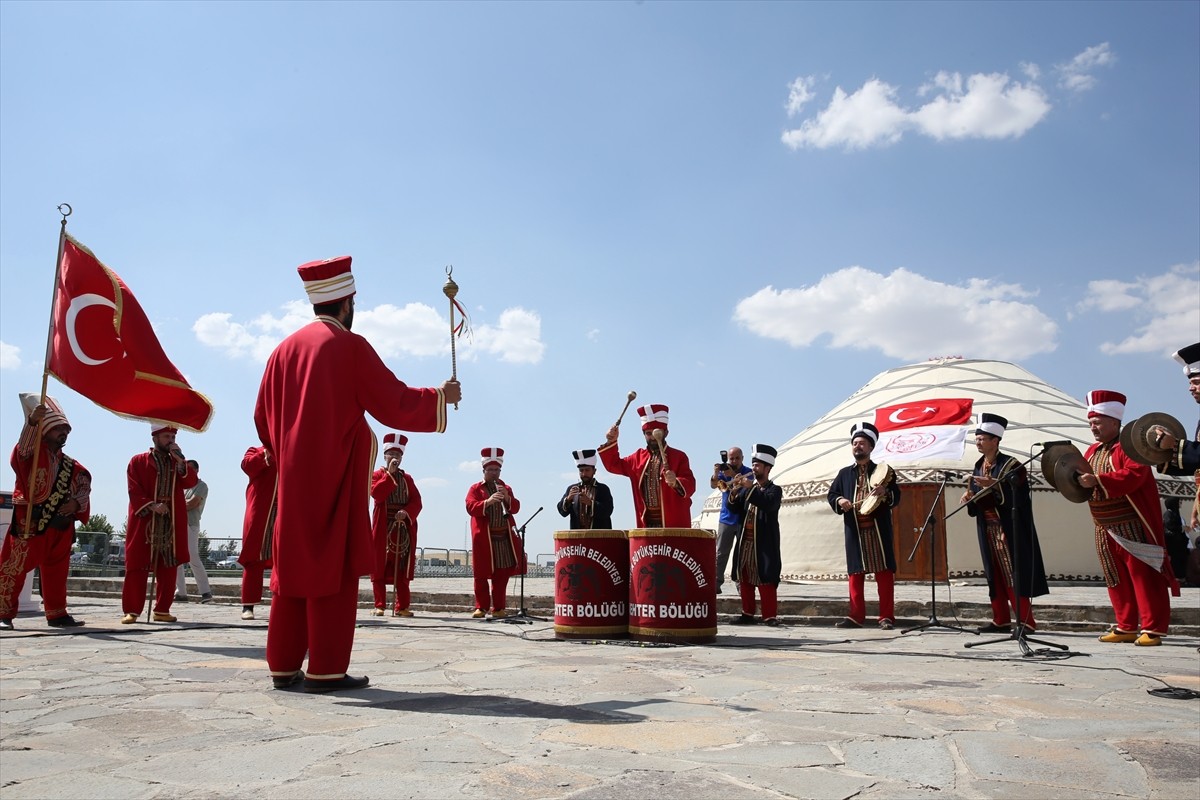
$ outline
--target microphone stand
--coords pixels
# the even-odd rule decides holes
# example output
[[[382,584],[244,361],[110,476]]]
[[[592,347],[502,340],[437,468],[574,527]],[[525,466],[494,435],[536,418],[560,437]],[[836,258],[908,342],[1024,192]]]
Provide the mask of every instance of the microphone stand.
[[[915,631],[921,631],[935,627],[967,633],[975,633],[962,627],[943,623],[939,619],[937,615],[936,584],[936,524],[935,513],[943,494],[946,485],[951,476],[950,471],[944,471],[937,493],[933,499],[926,520],[907,560],[911,563],[915,556],[927,529],[930,533],[930,576],[931,604],[930,615],[927,622],[923,624],[903,629],[900,633],[905,634]]]
[[[515,615],[503,618],[501,622],[516,624],[532,624],[533,620],[546,621],[544,619],[530,615],[525,608],[524,583],[528,565],[528,556],[525,543],[526,535],[526,527],[544,508],[540,506],[524,523],[517,528],[520,538],[523,556],[526,562],[520,576],[519,612]]]
[[[964,646],[968,648],[1012,641],[1016,641],[1024,657],[1029,657],[1035,654],[1027,644],[1031,642],[1066,651],[1068,646],[1031,637],[1026,634],[1027,628],[1022,617],[1020,586],[1019,576],[1021,575],[1020,544],[1016,539],[1015,524],[1012,539],[1012,557],[1011,586],[1012,596],[1016,601],[1014,612],[1016,618],[1009,635],[982,641],[968,642]],[[1045,451],[1048,446],[1044,444],[1041,452],[1031,456],[1016,469],[1011,470],[999,479],[996,485],[1001,481],[1006,481],[1012,484],[1017,474]],[[963,510],[969,504],[963,504],[948,515],[947,518]],[[1030,605],[1033,598],[1025,598]],[[1032,564],[1030,564],[1030,575],[1032,580]],[[989,490],[985,489],[979,495]],[[1032,544],[1032,532],[1030,534]]]

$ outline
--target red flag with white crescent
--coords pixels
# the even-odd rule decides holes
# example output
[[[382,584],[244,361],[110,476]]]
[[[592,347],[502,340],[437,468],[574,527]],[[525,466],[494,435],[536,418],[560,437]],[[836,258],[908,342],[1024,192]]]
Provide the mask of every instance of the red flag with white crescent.
[[[91,251],[68,235],[64,243],[55,298],[51,352],[48,369],[59,381],[108,410],[123,416],[149,419],[198,432],[206,429],[214,412],[211,401],[192,388],[164,352],[145,313],[122,279],[99,261]]]
[[[971,418],[973,402],[970,398],[939,398],[913,401],[876,409],[875,424],[881,434],[872,455],[875,461],[893,462],[926,460],[961,460],[964,452],[967,427]]]

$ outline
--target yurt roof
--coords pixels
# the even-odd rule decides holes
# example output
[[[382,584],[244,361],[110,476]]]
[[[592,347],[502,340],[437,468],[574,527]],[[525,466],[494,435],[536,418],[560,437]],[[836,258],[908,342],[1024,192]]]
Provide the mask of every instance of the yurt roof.
[[[907,402],[948,398],[970,398],[973,402],[971,427],[977,423],[980,412],[996,413],[1010,420],[1000,449],[1023,460],[1041,451],[1034,443],[1068,440],[1084,451],[1094,440],[1086,421],[1085,405],[1019,366],[1004,361],[946,358],[895,368],[879,374],[860,389],[781,447],[771,477],[777,484],[787,487],[786,500],[823,495],[838,470],[852,462],[849,444],[850,427],[857,421],[874,421],[875,409]],[[962,459],[956,461],[932,460],[893,464],[904,481],[938,480],[937,471],[971,469],[979,455],[969,435]],[[1036,483],[1046,486],[1035,461],[1031,470]]]

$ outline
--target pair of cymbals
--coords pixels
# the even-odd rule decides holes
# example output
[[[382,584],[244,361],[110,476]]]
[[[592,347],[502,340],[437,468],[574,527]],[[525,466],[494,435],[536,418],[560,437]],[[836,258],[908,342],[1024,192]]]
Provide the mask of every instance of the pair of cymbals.
[[[1159,447],[1157,440],[1156,427],[1162,427],[1177,440],[1187,439],[1184,427],[1177,419],[1166,413],[1154,412],[1132,420],[1123,426],[1120,435],[1120,444],[1125,454],[1138,463],[1149,466],[1156,466],[1168,462],[1171,458],[1172,452]]]
[[[1078,475],[1093,472],[1090,465],[1076,447],[1070,443],[1060,443],[1046,448],[1041,457],[1040,465],[1044,477],[1050,485],[1071,502],[1078,503],[1086,502],[1092,493],[1092,489],[1081,486],[1078,482]]]

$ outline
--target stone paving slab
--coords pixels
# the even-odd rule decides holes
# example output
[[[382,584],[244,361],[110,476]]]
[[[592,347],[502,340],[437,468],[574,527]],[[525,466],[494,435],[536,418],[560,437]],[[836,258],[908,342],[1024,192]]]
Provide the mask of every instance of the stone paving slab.
[[[1157,649],[1099,643],[1094,633],[1045,631],[1043,637],[1068,646],[1068,653],[1024,657],[1014,642],[965,650],[971,635],[935,629],[909,634],[800,625],[739,627],[722,624],[714,645],[689,646],[557,640],[547,620],[527,625],[471,620],[461,611],[402,619],[360,616],[352,672],[372,676],[370,688],[338,696],[271,690],[263,659],[266,619],[242,622],[237,604],[180,605],[178,623],[122,625],[117,597],[74,597],[71,610],[89,624],[74,630],[49,629],[37,615],[21,615],[17,631],[0,636],[0,795],[4,800],[40,797],[221,798],[654,798],[851,798],[1008,797],[1194,798],[1200,795],[1200,700],[1164,699],[1146,693],[1167,684],[1200,691],[1200,638],[1179,634]]]

